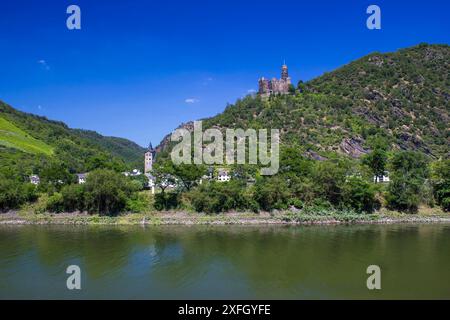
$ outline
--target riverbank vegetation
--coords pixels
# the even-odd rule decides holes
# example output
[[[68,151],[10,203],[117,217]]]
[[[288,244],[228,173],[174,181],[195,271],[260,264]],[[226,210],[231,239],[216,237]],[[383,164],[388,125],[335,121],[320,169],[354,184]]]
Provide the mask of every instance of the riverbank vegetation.
[[[26,207],[31,208],[36,214],[70,212],[85,212],[92,215],[113,216],[123,213],[140,213],[172,210],[213,214],[228,212],[291,212],[302,219],[306,216],[322,216],[327,212],[337,215],[353,217],[362,214],[371,214],[383,208],[408,213],[417,213],[419,207],[438,207],[449,212],[450,194],[450,160],[431,161],[421,153],[409,151],[389,151],[385,148],[376,148],[360,160],[354,160],[343,157],[321,161],[308,159],[293,148],[282,148],[279,174],[272,176],[259,176],[253,166],[240,165],[229,168],[232,179],[228,182],[219,182],[215,179],[204,178],[208,169],[203,166],[187,165],[175,166],[168,160],[160,160],[154,169],[157,191],[155,195],[145,188],[145,181],[135,177],[128,177],[109,169],[94,169],[88,176],[85,184],[78,184],[64,167],[49,166],[44,172],[42,183],[37,186],[14,179],[8,179],[4,173],[0,182],[0,209],[4,211]],[[387,171],[390,175],[390,183],[375,183],[374,176]]]

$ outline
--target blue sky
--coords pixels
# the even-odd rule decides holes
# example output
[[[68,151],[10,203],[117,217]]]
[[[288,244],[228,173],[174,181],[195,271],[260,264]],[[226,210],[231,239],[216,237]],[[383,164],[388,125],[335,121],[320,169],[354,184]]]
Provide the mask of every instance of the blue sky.
[[[391,51],[423,42],[434,43],[450,43],[450,2],[445,0],[412,1],[400,0],[285,1],[215,0],[204,1],[74,0],[69,1],[15,0],[0,2],[0,99],[21,110],[63,121],[72,127],[95,130],[102,134],[128,138],[144,146],[151,140],[154,145],[182,122],[218,114],[229,103],[257,88],[257,79],[261,76],[271,77],[278,76],[281,63],[286,59],[293,81],[308,80],[374,51]],[[366,8],[371,4],[380,5],[382,15],[382,30],[368,30],[366,26]],[[81,7],[81,30],[67,30],[66,25],[66,9],[71,3]]]

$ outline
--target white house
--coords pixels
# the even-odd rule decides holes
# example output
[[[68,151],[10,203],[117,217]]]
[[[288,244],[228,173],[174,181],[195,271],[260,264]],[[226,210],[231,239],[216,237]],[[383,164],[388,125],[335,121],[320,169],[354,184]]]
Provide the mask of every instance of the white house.
[[[130,172],[130,176],[140,176],[142,174],[140,170],[136,169],[133,169],[131,173]]]
[[[35,185],[39,185],[40,183],[40,179],[38,175],[34,175],[30,176],[30,183]]]
[[[220,169],[218,172],[218,176],[217,178],[219,182],[226,182],[230,181],[231,177],[228,171],[223,169]]]
[[[78,174],[75,175],[77,175],[78,183],[79,184],[84,184],[86,182],[86,178],[88,174],[89,173],[82,173]]]
[[[373,178],[375,183],[386,183],[390,182],[389,173],[388,171],[384,171],[386,172],[381,176],[374,176],[374,178]]]

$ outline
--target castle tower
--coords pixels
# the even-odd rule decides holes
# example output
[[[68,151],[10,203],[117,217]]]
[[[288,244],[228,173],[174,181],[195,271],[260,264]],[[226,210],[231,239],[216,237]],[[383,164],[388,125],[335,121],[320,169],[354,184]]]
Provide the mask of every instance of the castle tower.
[[[152,147],[152,143],[150,142],[147,152],[145,153],[144,168],[144,173],[148,173],[152,171],[152,166],[156,156],[156,150]]]
[[[282,80],[287,81],[287,80],[289,77],[288,72],[288,68],[286,64],[284,64],[282,65],[281,78]]]

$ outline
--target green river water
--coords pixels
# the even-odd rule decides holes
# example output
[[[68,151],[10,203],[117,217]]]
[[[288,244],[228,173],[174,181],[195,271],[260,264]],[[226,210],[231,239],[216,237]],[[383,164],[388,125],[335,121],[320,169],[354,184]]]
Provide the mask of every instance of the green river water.
[[[134,226],[32,226],[28,225],[0,226],[0,299],[233,299],[450,299],[450,224],[401,224],[395,225],[309,226]],[[366,284],[368,276],[366,270],[369,265],[378,265],[381,269],[381,290],[368,290]],[[68,290],[66,268],[70,265],[79,265],[81,272],[81,290]]]

